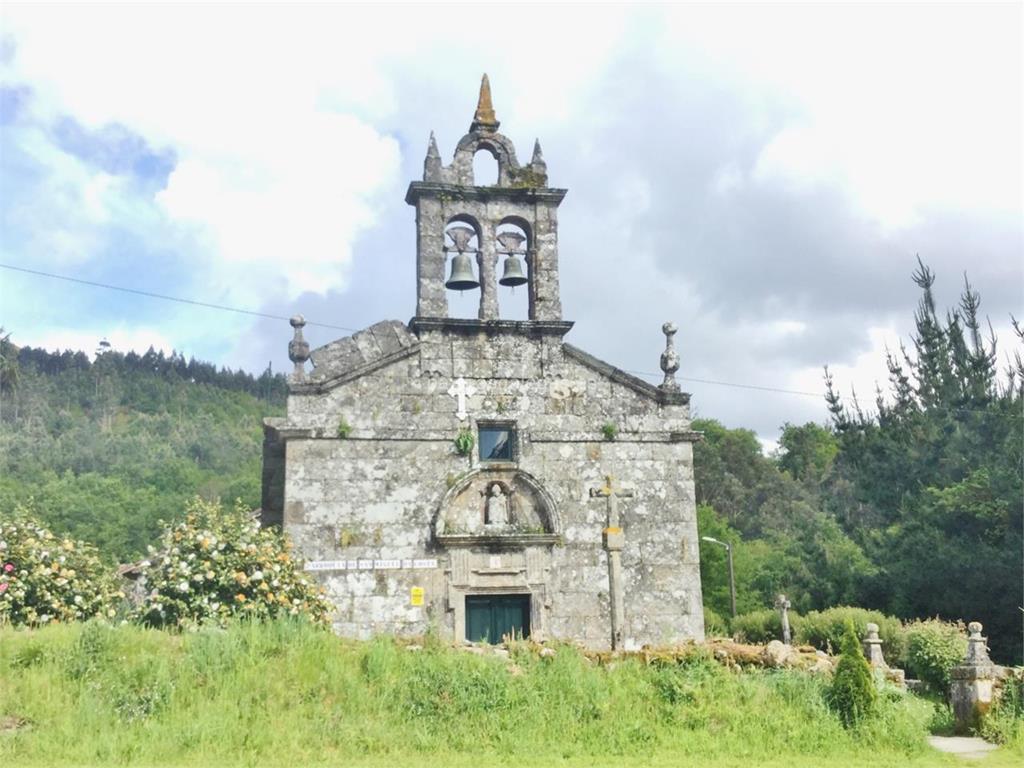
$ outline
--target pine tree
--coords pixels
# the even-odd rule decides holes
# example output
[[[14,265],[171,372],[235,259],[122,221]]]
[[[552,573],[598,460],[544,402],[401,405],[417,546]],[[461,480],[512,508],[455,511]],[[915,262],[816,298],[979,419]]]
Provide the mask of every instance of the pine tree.
[[[829,693],[829,703],[839,716],[845,726],[849,728],[856,725],[874,712],[877,702],[877,694],[870,667],[863,653],[860,642],[855,632],[852,622],[847,619],[842,642],[841,656],[834,675]]]
[[[990,627],[993,647],[1006,659],[1021,658],[1019,623],[1021,552],[1022,445],[1024,441],[1022,404],[1024,367],[1017,351],[1002,385],[998,375],[995,334],[983,334],[980,296],[966,279],[959,303],[940,323],[933,296],[934,273],[920,261],[912,277],[923,293],[916,309],[912,347],[887,356],[891,396],[878,398],[876,414],[865,415],[856,404],[845,406],[828,375],[826,397],[840,449],[833,468],[827,505],[879,567],[879,577],[864,597],[874,607],[907,617],[940,615],[952,619],[976,617]],[[1024,339],[1020,325],[1013,321],[1018,339]]]

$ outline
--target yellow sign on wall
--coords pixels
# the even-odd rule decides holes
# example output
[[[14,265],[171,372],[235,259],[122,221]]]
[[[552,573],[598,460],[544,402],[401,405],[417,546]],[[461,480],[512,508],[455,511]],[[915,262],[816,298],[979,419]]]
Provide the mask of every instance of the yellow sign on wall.
[[[413,606],[424,606],[424,588],[415,586],[410,589],[410,604]]]

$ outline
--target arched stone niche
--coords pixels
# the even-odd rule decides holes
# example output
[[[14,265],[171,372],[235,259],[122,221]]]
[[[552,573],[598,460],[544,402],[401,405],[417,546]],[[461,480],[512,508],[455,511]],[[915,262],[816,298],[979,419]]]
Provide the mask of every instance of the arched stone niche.
[[[443,546],[499,545],[509,547],[522,547],[556,543],[559,539],[560,528],[553,499],[536,479],[520,469],[477,468],[461,479],[446,492],[435,515],[434,532],[436,540]]]

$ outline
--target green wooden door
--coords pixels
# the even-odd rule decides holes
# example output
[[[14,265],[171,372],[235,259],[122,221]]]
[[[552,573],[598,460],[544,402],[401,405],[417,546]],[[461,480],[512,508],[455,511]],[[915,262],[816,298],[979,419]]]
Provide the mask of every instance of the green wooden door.
[[[466,639],[472,642],[483,641],[493,643],[501,642],[502,636],[528,637],[530,633],[530,608],[528,595],[472,595],[466,597]]]

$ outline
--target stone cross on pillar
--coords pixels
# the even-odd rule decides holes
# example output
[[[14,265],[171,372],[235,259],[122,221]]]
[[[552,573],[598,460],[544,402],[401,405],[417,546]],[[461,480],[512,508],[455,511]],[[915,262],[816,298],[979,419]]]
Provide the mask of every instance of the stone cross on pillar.
[[[607,524],[602,533],[603,545],[607,553],[609,574],[611,613],[611,650],[618,650],[622,648],[623,642],[624,612],[624,596],[621,566],[621,554],[624,544],[624,535],[621,527],[618,506],[618,498],[630,498],[634,495],[632,491],[614,487],[612,475],[607,475],[604,487],[590,489],[590,498],[605,497],[607,502]]]
[[[777,597],[775,605],[780,610],[781,616],[781,622],[783,637],[783,641],[786,645],[790,645],[792,638],[788,615],[788,611],[791,607],[791,603],[785,596],[781,594]]]
[[[464,420],[468,417],[467,404],[467,398],[476,393],[475,387],[466,384],[465,379],[460,376],[449,389],[447,394],[457,399],[457,410],[456,415],[459,420]]]

